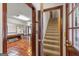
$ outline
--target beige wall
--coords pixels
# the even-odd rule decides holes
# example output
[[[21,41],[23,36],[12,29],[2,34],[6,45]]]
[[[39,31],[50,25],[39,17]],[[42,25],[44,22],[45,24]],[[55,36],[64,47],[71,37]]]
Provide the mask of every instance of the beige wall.
[[[3,47],[2,42],[3,42],[2,37],[2,4],[0,2],[0,53],[2,53],[2,45]]]

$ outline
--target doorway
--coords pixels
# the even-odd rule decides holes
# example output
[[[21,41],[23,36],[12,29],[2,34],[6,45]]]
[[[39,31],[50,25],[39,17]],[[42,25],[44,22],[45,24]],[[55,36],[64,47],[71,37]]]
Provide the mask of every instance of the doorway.
[[[59,50],[60,51],[60,55],[63,55],[63,25],[62,25],[63,23],[62,22],[63,22],[63,6],[61,5],[61,6],[56,6],[57,7],[47,8],[47,9],[44,9],[44,11],[43,11],[43,16],[42,16],[43,20],[40,21],[40,18],[39,21],[40,21],[39,25],[41,24],[41,21],[42,21],[43,25],[40,25],[43,26],[42,32],[43,31],[43,34],[41,33],[39,35],[41,35],[42,34],[43,35],[43,39],[40,39],[40,42],[39,42],[39,50],[38,51],[40,56],[41,54],[43,55],[46,56],[46,55],[44,55],[44,52],[43,52],[44,47],[47,48],[46,46],[48,46],[47,42],[45,41],[45,36],[46,36],[47,28],[48,27],[48,22],[49,22],[49,20],[47,21],[47,19],[50,19],[51,16],[53,16],[53,12],[54,10],[59,10],[60,11],[60,19],[57,20],[58,23],[60,26],[57,26],[59,30],[60,33],[60,49]],[[50,56],[50,53],[49,53],[50,51],[48,52],[47,50],[44,50],[44,51],[46,51],[46,54]],[[40,15],[40,11],[39,11],[39,15]],[[54,55],[51,55],[51,56],[54,56]],[[47,16],[45,16],[47,14]],[[46,43],[45,45],[44,43]],[[42,47],[40,45],[42,45]],[[54,14],[55,15],[56,13]],[[53,21],[50,21],[53,22]],[[48,17],[48,16],[50,16]],[[60,20],[60,19],[62,19]],[[44,23],[44,22],[46,22]],[[45,23],[47,23],[45,24]],[[52,47],[52,45],[51,46]],[[47,53],[48,52],[48,54]],[[51,53],[53,53],[51,52]],[[51,13],[52,12],[52,13]],[[39,16],[40,17],[40,16]],[[46,28],[45,27],[46,27]],[[52,27],[51,27],[52,28]],[[41,37],[40,37],[41,38]],[[48,40],[47,40],[48,41]],[[50,43],[51,44],[51,43]],[[50,48],[50,47],[49,47]],[[41,49],[41,50],[40,50]],[[41,52],[42,51],[42,52]]]
[[[25,3],[26,4],[22,3],[18,4],[19,3],[6,3],[8,4],[4,3],[3,4],[3,54],[10,55],[19,55],[20,57],[20,55],[24,56],[28,56],[31,55],[29,56],[36,55],[36,43],[35,45],[36,41],[36,35],[35,37],[36,29],[36,23],[35,25],[36,18],[35,20],[36,16],[35,13],[35,9],[33,5],[31,4],[33,3],[27,3],[29,4]]]

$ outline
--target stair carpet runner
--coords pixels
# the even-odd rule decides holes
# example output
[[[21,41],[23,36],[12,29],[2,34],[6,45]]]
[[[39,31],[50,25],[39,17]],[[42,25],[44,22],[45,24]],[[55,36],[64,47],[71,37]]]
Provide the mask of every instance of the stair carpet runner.
[[[48,25],[45,36],[43,43],[43,55],[46,56],[60,56],[60,34],[57,30],[57,20],[54,20],[50,19]]]

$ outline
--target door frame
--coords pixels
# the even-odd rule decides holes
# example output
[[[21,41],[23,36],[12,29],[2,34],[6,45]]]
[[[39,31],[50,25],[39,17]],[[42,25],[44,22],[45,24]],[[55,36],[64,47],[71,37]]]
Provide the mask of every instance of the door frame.
[[[61,32],[60,37],[61,40],[60,40],[60,52],[61,54],[60,54],[61,56],[63,55],[63,5],[60,5],[55,7],[48,8],[43,10],[43,12],[50,11],[50,10],[60,9],[60,16],[62,20],[61,19],[60,26],[61,28],[60,28],[60,32]],[[38,53],[39,55],[42,54],[40,53],[41,51],[40,49],[42,48],[40,46],[41,45],[42,39],[41,39],[41,34],[44,34],[40,32],[40,30],[39,30],[39,38],[40,40],[38,40]],[[40,21],[41,19],[38,19],[39,20],[39,27],[44,25],[40,25],[41,23]],[[40,18],[40,10],[38,11],[38,14],[39,15],[38,18]],[[39,28],[40,29],[40,28]],[[43,29],[42,30],[43,30]]]
[[[6,54],[7,56],[7,3],[2,3],[3,14],[2,19],[3,17],[2,22],[2,32],[3,38],[2,36],[3,42],[3,54]],[[32,3],[23,3],[26,4],[28,6],[32,9],[32,56],[36,56],[36,10]]]
[[[66,44],[67,44],[69,40],[67,39],[69,38],[68,29],[69,23],[68,22],[69,18],[68,17],[69,9],[69,5],[70,4],[66,3],[66,8],[65,6],[66,10]],[[67,45],[66,48],[66,57],[68,55],[67,52]]]

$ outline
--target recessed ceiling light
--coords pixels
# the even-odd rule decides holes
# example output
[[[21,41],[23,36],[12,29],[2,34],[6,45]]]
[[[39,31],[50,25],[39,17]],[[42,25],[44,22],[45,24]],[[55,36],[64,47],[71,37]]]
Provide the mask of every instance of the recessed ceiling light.
[[[33,22],[27,22],[27,24],[29,27],[32,23]]]
[[[23,15],[19,15],[17,16],[12,16],[15,18],[20,19],[26,21],[30,20],[31,19]]]

